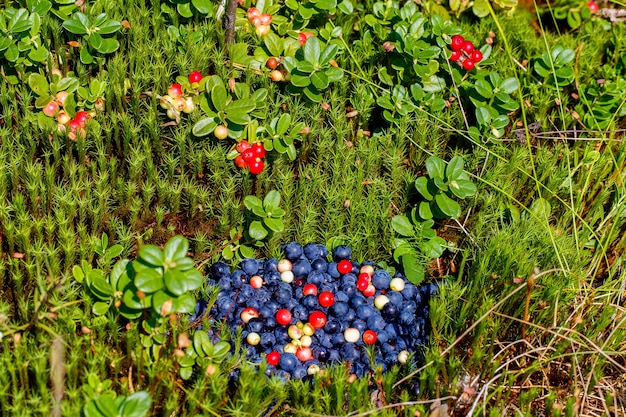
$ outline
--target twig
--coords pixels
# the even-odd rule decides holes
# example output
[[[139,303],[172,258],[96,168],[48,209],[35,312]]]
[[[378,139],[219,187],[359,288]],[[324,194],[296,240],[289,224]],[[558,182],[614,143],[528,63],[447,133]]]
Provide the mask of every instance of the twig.
[[[230,45],[234,43],[235,37],[235,24],[236,18],[237,0],[228,0],[228,6],[226,12],[224,16],[225,38],[225,44],[227,53]]]

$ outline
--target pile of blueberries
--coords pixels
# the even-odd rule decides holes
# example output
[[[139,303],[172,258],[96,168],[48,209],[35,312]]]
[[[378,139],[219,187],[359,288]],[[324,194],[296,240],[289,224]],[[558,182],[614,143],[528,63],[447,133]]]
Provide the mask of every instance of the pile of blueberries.
[[[362,376],[376,367],[382,367],[383,372],[396,363],[403,364],[420,357],[420,348],[427,343],[429,331],[429,299],[438,290],[434,284],[414,285],[398,272],[392,277],[387,270],[378,268],[368,260],[360,264],[352,260],[352,250],[346,246],[338,246],[332,252],[332,261],[328,260],[329,251],[324,245],[311,243],[304,246],[294,242],[282,246],[285,259],[244,259],[237,270],[231,272],[226,263],[218,262],[212,266],[208,283],[220,287],[217,300],[207,313],[215,323],[226,323],[234,332],[241,327],[249,361],[256,363],[267,361],[267,374],[300,379],[317,372],[326,365],[342,361],[349,363],[354,374]],[[194,316],[206,313],[200,310]]]

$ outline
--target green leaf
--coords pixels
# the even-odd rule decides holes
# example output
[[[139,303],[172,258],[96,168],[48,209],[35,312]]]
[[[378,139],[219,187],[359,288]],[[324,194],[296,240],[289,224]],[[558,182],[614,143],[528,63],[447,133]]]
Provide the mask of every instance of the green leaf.
[[[479,125],[483,126],[487,126],[490,124],[491,118],[491,117],[488,110],[485,106],[477,106],[475,112],[477,121]]]
[[[250,235],[253,239],[260,240],[264,239],[267,236],[268,232],[263,226],[261,222],[259,221],[252,221],[248,230],[248,231]]]
[[[310,75],[311,82],[318,90],[322,90],[327,88],[329,84],[328,77],[322,72],[316,72]]]
[[[266,207],[278,207],[280,204],[281,197],[279,192],[275,190],[271,190],[265,197],[263,201],[263,205]]]
[[[191,5],[188,1],[187,3],[181,3],[177,4],[177,11],[181,16],[185,18],[189,18],[193,17],[193,13],[191,9]]]
[[[295,74],[295,73],[291,75],[291,82],[293,86],[302,88],[310,85],[311,81],[310,77],[307,75]]]
[[[330,67],[326,69],[325,68],[324,73],[327,77],[329,82],[335,82],[341,80],[343,77],[343,71],[341,68],[335,67]]]
[[[244,206],[258,216],[265,217],[265,211],[263,207],[263,202],[256,196],[249,195],[244,198]]]
[[[415,285],[419,285],[423,281],[425,277],[425,271],[423,266],[418,263],[419,260],[416,254],[406,254],[401,258],[404,271],[406,278]]]
[[[75,265],[72,270],[72,274],[76,280],[77,282],[82,283],[85,277],[84,273],[81,267],[77,265]]]
[[[102,45],[103,39],[98,33],[93,33],[87,37],[87,40],[90,46],[99,51]]]
[[[324,66],[328,64],[330,60],[334,58],[336,55],[338,51],[338,46],[334,44],[331,44],[325,48],[322,52],[319,59],[320,63],[320,65]]]
[[[112,34],[120,30],[122,27],[121,23],[115,20],[108,20],[103,23],[103,24],[98,26],[98,31],[101,35]]]
[[[103,416],[108,417],[118,417],[118,409],[115,397],[111,394],[105,394],[98,397],[95,401],[97,408]]]
[[[158,266],[163,266],[164,257],[163,252],[157,247],[153,245],[143,245],[139,250],[139,256],[142,260],[151,265]]]
[[[132,394],[125,399],[120,410],[120,415],[123,417],[144,417],[149,412],[151,405],[151,399],[148,393],[144,391],[140,391]]]
[[[94,59],[90,52],[89,52],[88,48],[83,46],[80,50],[80,60],[83,64],[88,65],[92,63],[93,63]]]
[[[204,357],[213,353],[213,346],[207,333],[202,331],[195,331],[193,337],[193,347],[197,355],[201,357]]]
[[[323,10],[331,10],[337,7],[337,0],[318,0],[315,4],[316,8]]]
[[[460,217],[461,213],[461,209],[459,204],[446,195],[444,194],[437,194],[435,197],[435,201],[439,210],[447,216],[453,219]]]
[[[455,195],[460,198],[464,198],[475,194],[477,190],[476,186],[472,181],[459,179],[451,182],[449,188],[451,192]]]
[[[338,9],[343,13],[348,15],[353,13],[354,8],[352,4],[349,0],[343,0],[342,2],[338,4]]]
[[[27,10],[22,8],[16,11],[9,21],[7,27],[8,31],[16,34],[30,30],[32,23],[29,18],[29,14]]]
[[[186,257],[189,249],[189,242],[184,236],[180,235],[176,235],[167,241],[165,245],[163,250],[165,262],[171,261],[175,261]]]
[[[283,135],[288,131],[291,124],[291,117],[289,113],[284,113],[280,118],[276,126],[276,134],[281,135]]]
[[[211,93],[211,100],[214,106],[217,111],[224,111],[226,108],[228,96],[227,97],[227,92],[225,87],[222,83],[218,83],[212,88]]]
[[[92,307],[92,310],[93,314],[97,316],[101,316],[107,313],[109,309],[109,304],[105,302],[99,301],[97,303],[96,301]]]
[[[438,258],[442,255],[446,248],[447,242],[442,238],[437,236],[429,240],[421,243],[420,248],[424,254],[428,257],[433,259]]]
[[[116,39],[110,38],[102,38],[100,46],[97,50],[101,53],[104,54],[109,54],[114,52],[118,50],[119,48],[119,43]]]
[[[189,380],[193,375],[193,367],[189,366],[191,367],[181,367],[179,370],[179,372],[181,379],[185,380]]]
[[[122,301],[125,306],[130,309],[137,310],[143,310],[144,306],[142,302],[138,297],[135,292],[136,291],[132,288],[127,288],[124,292],[122,297]]]
[[[408,218],[404,215],[397,215],[392,218],[391,223],[392,228],[399,234],[405,237],[409,237],[414,235],[414,228]]]
[[[185,281],[185,276],[182,272],[177,269],[170,269],[165,272],[164,277],[165,284],[168,290],[175,295],[182,295],[188,290]]]
[[[318,90],[313,86],[309,85],[309,86],[305,87],[303,91],[304,92],[306,97],[313,102],[318,103],[322,101],[322,97]]]
[[[518,83],[516,79],[512,77],[504,80],[502,82],[499,86],[500,90],[508,94],[511,94],[518,90]]]
[[[230,121],[234,123],[243,125],[249,123],[251,119],[249,113],[255,109],[256,105],[255,101],[251,99],[240,99],[232,102],[227,105],[225,110],[226,114],[226,118]]]
[[[181,295],[173,300],[173,312],[184,314],[190,314],[195,311],[196,301],[194,297],[187,293]]]
[[[464,162],[462,156],[454,156],[449,162],[446,168],[446,178],[448,181],[456,179],[464,172],[463,169]]]
[[[419,203],[418,209],[418,213],[421,218],[425,220],[428,220],[433,218],[433,214],[431,209],[430,207],[430,203],[426,201],[423,201]]]
[[[434,179],[437,178],[444,179],[445,175],[445,171],[446,165],[444,161],[439,158],[434,156],[430,156],[426,161],[426,165],[427,171],[430,177]]]
[[[193,134],[198,137],[207,136],[215,130],[217,123],[214,117],[207,117],[200,120],[193,126],[192,131]]]
[[[164,285],[164,283],[162,275],[154,269],[150,268],[146,268],[138,272],[134,279],[134,283],[137,288],[141,291],[147,294],[153,293],[162,289]]]
[[[484,98],[488,99],[492,98],[493,94],[493,90],[489,82],[483,79],[480,79],[476,81],[474,86],[476,91],[479,94]]]
[[[211,13],[213,10],[213,2],[210,0],[192,0],[192,2],[193,6],[197,9],[199,13],[206,15]]]
[[[271,218],[263,218],[263,223],[268,226],[269,229],[276,233],[281,232],[284,230],[284,224],[282,220],[281,219]]]
[[[432,194],[428,188],[428,180],[427,178],[423,176],[424,177],[420,177],[415,180],[415,186],[417,190],[422,196],[428,200],[432,200],[433,199],[433,195]]]
[[[271,55],[275,57],[279,57],[282,55],[284,47],[283,44],[283,39],[274,33],[270,32],[264,37],[264,43]]]
[[[68,31],[73,34],[80,35],[86,35],[89,28],[83,24],[81,20],[77,18],[73,18],[63,22],[63,27]],[[82,13],[77,13],[76,16],[80,14]]]
[[[304,55],[304,59],[309,62],[315,65],[319,64],[320,60],[321,48],[319,40],[317,37],[310,37],[306,42],[303,49]]]
[[[19,50],[18,48],[15,44],[11,44],[6,50],[4,54],[4,57],[10,62],[15,62],[18,60],[19,56]]]
[[[33,92],[39,96],[50,95],[49,89],[49,85],[46,78],[42,75],[37,73],[32,73],[28,78],[28,83]]]

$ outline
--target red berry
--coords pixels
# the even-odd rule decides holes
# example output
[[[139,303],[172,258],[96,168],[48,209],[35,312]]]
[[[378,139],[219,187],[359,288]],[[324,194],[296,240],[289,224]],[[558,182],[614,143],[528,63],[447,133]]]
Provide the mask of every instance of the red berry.
[[[377,337],[376,333],[372,330],[366,330],[363,334],[363,342],[368,345],[371,345],[375,343],[377,339]]]
[[[88,113],[85,111],[80,111],[76,113],[74,118],[81,126],[81,127],[85,125],[86,121],[90,118],[89,113]]]
[[[462,47],[462,50],[468,54],[471,54],[474,50],[474,44],[470,41],[465,41]]]
[[[264,162],[260,158],[256,158],[256,160],[250,163],[249,163],[248,167],[250,171],[251,174],[256,175],[260,174],[263,171],[264,167]]]
[[[300,361],[304,362],[312,358],[312,350],[308,347],[300,347],[296,352],[296,356]]]
[[[327,308],[333,305],[335,300],[334,296],[331,292],[327,291],[323,291],[318,297],[318,301],[321,306]]]
[[[290,323],[292,319],[292,315],[290,311],[286,309],[281,309],[276,312],[275,318],[277,322],[278,323],[282,325],[286,325]]]
[[[463,63],[463,68],[468,71],[470,71],[474,69],[475,67],[475,62],[470,59],[466,59]]]
[[[281,71],[277,70],[273,70],[270,74],[270,78],[275,82],[283,81],[284,79],[283,73]]]
[[[174,99],[179,97],[182,96],[182,87],[181,85],[177,83],[172,83],[168,88],[168,95]]]
[[[369,297],[374,295],[376,291],[376,288],[370,283],[364,291],[362,291],[362,292],[365,297]]]
[[[352,269],[352,263],[348,260],[342,260],[337,264],[337,269],[340,274],[345,274],[349,273]]]
[[[197,71],[194,71],[190,73],[188,77],[189,81],[191,84],[198,83],[202,80],[203,77],[201,72]]]
[[[254,153],[256,157],[260,158],[264,158],[266,154],[266,152],[263,145],[259,143],[254,143],[251,148]]]
[[[243,158],[247,163],[251,163],[255,161],[257,157],[253,149],[251,148],[247,148],[249,149],[245,149],[241,154]]]
[[[462,35],[453,35],[451,39],[451,44],[450,46],[453,51],[460,51],[463,47],[465,40]]]
[[[252,18],[260,16],[261,14],[260,10],[255,7],[250,7],[247,11],[247,16],[250,21]]]
[[[238,141],[236,148],[239,153],[241,153],[245,151],[247,149],[251,147],[251,146],[248,141],[244,140],[243,140],[239,142]]]
[[[76,130],[81,128],[81,125],[79,121],[75,119],[71,119],[69,122],[69,128],[71,132],[75,132]]]
[[[364,272],[363,272],[358,275],[358,280],[363,280],[369,283],[370,281],[371,283],[371,276],[368,274]]]
[[[301,31],[298,35],[298,40],[300,44],[301,47],[304,46],[305,43],[307,39],[306,35],[302,32]]]
[[[58,113],[59,109],[59,103],[58,105],[56,101],[50,101],[42,110],[45,115],[49,117],[53,117]]]
[[[308,322],[315,328],[317,329],[322,328],[326,324],[327,320],[326,314],[320,311],[313,311],[309,316]]]
[[[461,56],[461,51],[452,51],[450,58],[451,61],[457,61]]]
[[[250,307],[243,309],[240,315],[242,322],[247,323],[253,318],[258,318],[259,314],[257,310],[251,307]]]
[[[483,59],[483,55],[481,51],[479,50],[474,50],[471,55],[471,59],[474,63],[478,63],[479,62]]]
[[[317,287],[315,284],[309,283],[310,284],[306,284],[303,288],[303,295],[317,295],[318,291]]]
[[[277,366],[280,360],[281,354],[277,351],[272,351],[266,355],[266,362],[270,365]]]
[[[356,286],[358,290],[362,292],[365,291],[370,284],[370,282],[366,280],[362,279],[359,279],[357,282]]]
[[[595,1],[591,0],[592,1],[587,2],[587,6],[592,14],[598,12],[599,8],[599,6]]]
[[[271,57],[267,60],[266,64],[269,69],[276,69],[278,65],[278,61],[275,57]]]
[[[272,15],[268,14],[261,14],[260,17],[260,24],[263,25],[270,25],[272,21]]]
[[[235,165],[240,168],[246,168],[248,165],[243,158],[242,155],[238,155],[235,159]]]

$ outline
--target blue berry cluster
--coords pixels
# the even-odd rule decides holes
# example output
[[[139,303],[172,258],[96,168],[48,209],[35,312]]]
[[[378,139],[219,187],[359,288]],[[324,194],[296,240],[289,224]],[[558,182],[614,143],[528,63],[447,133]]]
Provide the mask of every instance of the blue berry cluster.
[[[436,285],[430,284],[415,286],[399,272],[392,277],[386,270],[378,268],[369,260],[360,264],[352,260],[352,250],[345,245],[334,248],[330,262],[328,249],[320,244],[301,245],[293,242],[282,246],[285,259],[244,259],[239,268],[231,272],[226,263],[218,262],[212,266],[209,283],[219,286],[220,290],[216,301],[208,313],[213,321],[226,323],[234,330],[241,327],[249,361],[256,363],[267,361],[269,374],[299,379],[312,374],[328,364],[341,361],[349,362],[353,373],[360,377],[378,365],[384,371],[395,363],[406,363],[412,353],[419,355],[419,347],[427,343],[429,330],[429,300],[436,290]],[[194,316],[204,315],[203,307]]]

